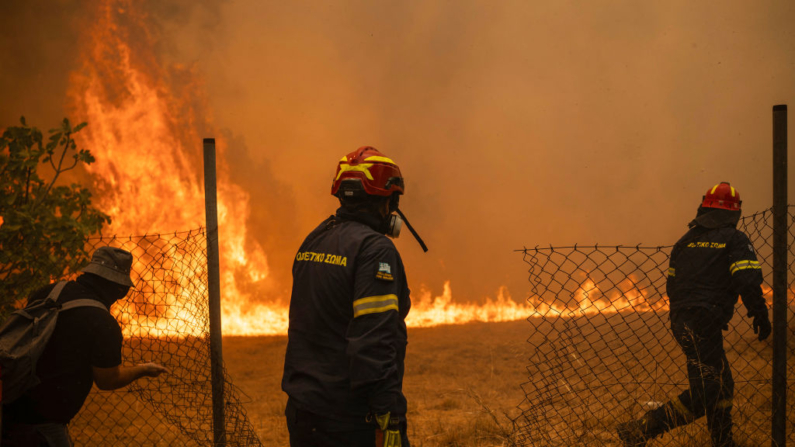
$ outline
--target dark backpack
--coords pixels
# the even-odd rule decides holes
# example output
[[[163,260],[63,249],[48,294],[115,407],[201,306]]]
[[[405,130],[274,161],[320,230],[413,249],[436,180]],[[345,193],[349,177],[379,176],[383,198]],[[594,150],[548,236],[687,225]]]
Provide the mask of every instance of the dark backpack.
[[[41,382],[36,372],[37,363],[53,332],[60,312],[79,307],[96,307],[108,311],[102,303],[91,299],[80,299],[61,304],[57,300],[68,281],[60,281],[44,300],[38,301],[22,309],[15,311],[0,327],[0,380],[2,380],[2,402],[7,405]]]

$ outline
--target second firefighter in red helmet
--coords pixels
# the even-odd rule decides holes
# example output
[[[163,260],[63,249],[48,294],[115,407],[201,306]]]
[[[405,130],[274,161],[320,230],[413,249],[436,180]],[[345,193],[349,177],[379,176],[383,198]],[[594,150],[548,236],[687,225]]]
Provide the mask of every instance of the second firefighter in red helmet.
[[[617,430],[624,447],[643,447],[650,440],[678,426],[689,424],[705,415],[712,447],[735,447],[732,432],[732,417],[734,385],[731,369],[724,350],[722,329],[727,331],[740,295],[749,317],[753,318],[752,326],[760,341],[766,339],[771,332],[767,305],[762,293],[762,273],[752,243],[744,233],[736,228],[741,214],[740,193],[726,181],[707,189],[695,218],[688,224],[689,230],[674,246],[671,253],[667,282],[667,293],[669,298],[671,327],[675,339],[685,353],[689,387],[664,405],[647,413],[635,421],[619,424]]]

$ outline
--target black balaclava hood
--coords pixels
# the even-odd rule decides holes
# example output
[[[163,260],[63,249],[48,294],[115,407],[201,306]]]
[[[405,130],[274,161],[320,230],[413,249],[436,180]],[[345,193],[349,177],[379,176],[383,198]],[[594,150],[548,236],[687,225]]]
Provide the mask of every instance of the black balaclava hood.
[[[106,279],[91,273],[84,273],[76,279],[76,282],[86,287],[95,293],[96,297],[109,309],[112,304],[126,296],[129,291],[129,287]]]
[[[388,230],[389,219],[388,216],[384,218],[365,211],[349,211],[342,207],[339,207],[336,212],[336,216],[341,220],[347,220],[359,222],[367,225],[379,233],[386,234]]]
[[[358,210],[354,210],[346,209],[341,199],[341,207],[337,210],[336,215],[337,219],[344,220],[351,220],[366,224],[378,232],[393,238],[397,238],[400,233],[400,228],[405,225],[420,245],[424,252],[428,251],[427,246],[399,208],[400,194],[393,194],[389,199],[389,212],[384,216],[372,211],[368,211],[364,209]]]
[[[696,218],[687,225],[690,227],[700,226],[709,229],[714,229],[724,227],[736,227],[738,223],[742,213],[740,210],[728,210],[716,208],[706,208],[699,205]]]

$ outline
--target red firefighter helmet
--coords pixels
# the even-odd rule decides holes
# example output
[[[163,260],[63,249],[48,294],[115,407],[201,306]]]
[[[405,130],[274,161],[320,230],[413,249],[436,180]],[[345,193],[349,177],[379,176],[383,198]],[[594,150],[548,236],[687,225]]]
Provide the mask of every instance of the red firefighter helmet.
[[[723,209],[737,211],[741,209],[741,203],[739,192],[727,182],[722,182],[707,190],[707,191],[703,198],[702,207],[709,208]]]
[[[332,187],[331,193],[337,197],[358,195],[363,194],[388,197],[394,194],[404,194],[404,188],[403,178],[397,164],[373,147],[364,146],[348,154],[339,161]]]

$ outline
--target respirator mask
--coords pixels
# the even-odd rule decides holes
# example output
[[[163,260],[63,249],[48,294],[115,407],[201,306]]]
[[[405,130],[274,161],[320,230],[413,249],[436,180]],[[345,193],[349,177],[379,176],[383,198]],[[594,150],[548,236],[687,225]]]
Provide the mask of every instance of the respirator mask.
[[[393,239],[399,237],[402,227],[405,224],[422,248],[425,253],[428,249],[424,242],[411,225],[398,207],[399,199],[400,195],[394,193],[390,198],[389,210],[390,212],[385,219],[385,234]],[[393,214],[395,212],[398,214]]]
[[[398,215],[394,214],[390,214],[387,218],[386,226],[386,230],[385,234],[390,237],[394,239],[398,238],[400,234],[403,224],[403,219]]]

